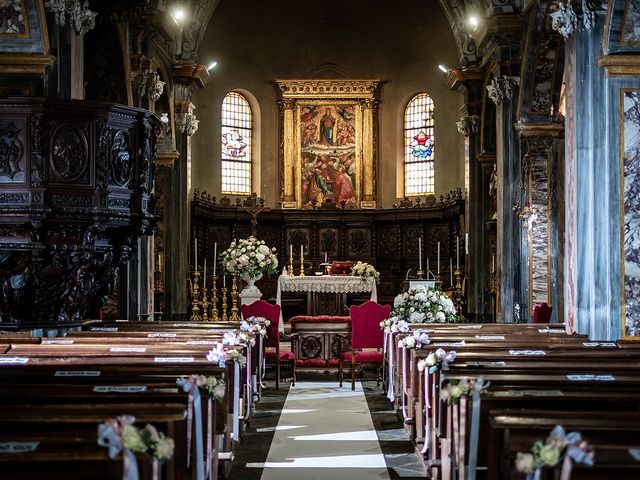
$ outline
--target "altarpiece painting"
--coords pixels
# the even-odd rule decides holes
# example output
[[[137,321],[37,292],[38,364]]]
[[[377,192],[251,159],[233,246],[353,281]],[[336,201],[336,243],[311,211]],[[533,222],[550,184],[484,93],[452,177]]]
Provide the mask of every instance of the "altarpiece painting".
[[[374,96],[378,82],[370,80],[283,80],[278,82],[282,95],[282,182],[281,200],[283,208],[294,208],[307,209],[328,207],[342,209],[375,208],[375,145],[374,138],[376,102]]]

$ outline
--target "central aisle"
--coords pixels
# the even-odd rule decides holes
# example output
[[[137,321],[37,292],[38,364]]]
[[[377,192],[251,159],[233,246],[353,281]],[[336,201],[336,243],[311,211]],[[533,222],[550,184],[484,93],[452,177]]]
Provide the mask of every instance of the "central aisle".
[[[390,479],[361,384],[357,382],[355,391],[351,390],[349,382],[342,387],[324,382],[299,382],[289,390],[260,480],[316,480],[334,479],[347,480]]]

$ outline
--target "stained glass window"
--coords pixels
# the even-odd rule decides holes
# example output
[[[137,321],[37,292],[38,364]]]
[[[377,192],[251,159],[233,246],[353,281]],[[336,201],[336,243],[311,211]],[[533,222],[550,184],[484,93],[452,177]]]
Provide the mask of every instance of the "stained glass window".
[[[222,106],[222,133],[221,140],[222,162],[222,194],[250,194],[252,182],[252,113],[249,103],[245,97],[235,92],[230,92],[225,96]]]
[[[420,93],[411,100],[406,107],[404,119],[404,170],[405,196],[420,195],[434,193],[434,148],[435,144],[434,133],[434,106],[433,101],[427,93]]]

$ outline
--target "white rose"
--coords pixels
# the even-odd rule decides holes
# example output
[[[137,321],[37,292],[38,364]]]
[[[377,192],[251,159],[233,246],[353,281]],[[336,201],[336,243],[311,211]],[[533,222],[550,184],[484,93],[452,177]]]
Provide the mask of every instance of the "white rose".
[[[436,318],[438,322],[444,322],[446,317],[444,313],[440,311],[436,314]]]
[[[256,259],[260,262],[264,261],[265,259],[265,255],[261,253],[256,253],[258,254],[255,254]]]
[[[425,314],[420,312],[415,312],[415,311],[409,315],[409,322],[412,323],[420,323],[424,320],[425,316]]]
[[[243,255],[239,258],[239,262],[244,266],[248,265],[249,261],[249,257],[247,255]]]
[[[269,248],[264,245],[260,245],[257,250],[259,250],[257,251],[263,255],[266,255],[270,253]]]
[[[408,348],[414,348],[416,343],[415,339],[413,336],[409,336],[404,339],[405,346]]]

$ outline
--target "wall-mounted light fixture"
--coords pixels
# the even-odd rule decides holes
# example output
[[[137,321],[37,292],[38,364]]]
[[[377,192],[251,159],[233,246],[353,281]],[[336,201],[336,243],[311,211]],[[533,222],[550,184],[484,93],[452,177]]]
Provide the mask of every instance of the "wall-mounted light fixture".
[[[217,61],[212,61],[208,63],[206,67],[207,71],[210,71],[217,66]]]
[[[450,69],[446,66],[442,64],[439,64],[438,67],[443,73],[448,73]]]

